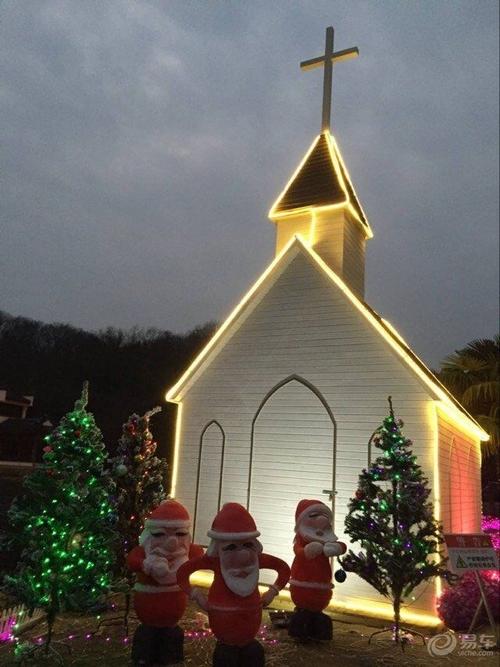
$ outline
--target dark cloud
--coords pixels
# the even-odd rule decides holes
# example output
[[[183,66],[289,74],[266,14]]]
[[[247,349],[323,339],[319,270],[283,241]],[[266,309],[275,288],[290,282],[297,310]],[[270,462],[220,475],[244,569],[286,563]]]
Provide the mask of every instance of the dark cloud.
[[[5,65],[2,86],[3,184],[0,258],[4,280],[0,307],[15,314],[73,323],[88,328],[141,325],[183,330],[208,320],[223,318],[274,255],[274,231],[265,214],[320,127],[321,72],[300,73],[298,62],[322,53],[325,25],[335,25],[337,49],[358,44],[362,57],[339,66],[334,76],[334,129],[375,234],[367,253],[367,300],[403,332],[418,353],[434,365],[445,354],[475,337],[492,335],[497,327],[498,248],[498,4],[494,2],[378,2],[190,1],[126,2],[12,1],[3,3],[0,54]]]

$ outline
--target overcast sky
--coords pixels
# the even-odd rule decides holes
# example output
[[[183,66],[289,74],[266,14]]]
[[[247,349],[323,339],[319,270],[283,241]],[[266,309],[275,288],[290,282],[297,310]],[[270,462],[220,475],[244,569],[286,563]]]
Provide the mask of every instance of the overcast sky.
[[[498,0],[374,0],[370,1],[192,0],[5,0],[1,3],[2,213],[0,232],[1,308],[14,315],[71,323],[84,328],[154,326],[178,332],[226,316],[274,256],[274,227],[267,219],[268,210],[321,126],[322,71],[300,72],[299,62],[322,54],[325,26],[334,25],[336,49],[359,46],[360,58],[339,65],[334,70],[333,128],[375,236],[367,245],[367,302],[396,326],[425,360],[432,365],[473,338],[493,336],[498,327]]]

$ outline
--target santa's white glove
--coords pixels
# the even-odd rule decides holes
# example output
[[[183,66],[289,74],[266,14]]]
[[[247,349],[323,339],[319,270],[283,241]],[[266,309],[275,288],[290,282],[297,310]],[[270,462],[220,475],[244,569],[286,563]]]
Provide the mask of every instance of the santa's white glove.
[[[338,556],[345,552],[345,544],[338,542],[328,542],[324,544],[323,552],[327,557]]]
[[[166,577],[170,572],[167,559],[163,558],[153,555],[152,555],[145,558],[143,562],[142,568],[145,573],[146,574],[152,577],[159,582]]]
[[[304,552],[307,559],[312,559],[323,553],[323,545],[319,542],[309,542],[304,548]]]
[[[261,603],[263,607],[265,607],[269,606],[280,590],[275,586],[273,585],[269,587],[269,590],[264,593],[261,597]]]
[[[201,589],[197,587],[192,587],[190,594],[190,599],[196,602],[204,611],[208,611],[208,601],[207,596],[203,593]]]

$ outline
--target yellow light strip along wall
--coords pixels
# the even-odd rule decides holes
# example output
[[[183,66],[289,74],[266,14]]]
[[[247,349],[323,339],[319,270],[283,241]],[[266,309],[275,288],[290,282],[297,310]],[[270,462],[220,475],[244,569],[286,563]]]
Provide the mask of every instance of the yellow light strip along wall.
[[[330,611],[337,612],[350,613],[389,621],[393,621],[393,611],[392,607],[389,603],[379,602],[367,599],[361,599],[351,602],[344,602],[334,601],[327,607]],[[401,611],[401,617],[403,622],[430,627],[435,627],[442,624],[440,619],[433,615],[403,607]],[[213,573],[208,571],[198,571],[191,576],[190,581],[193,586],[200,586],[204,588],[209,588],[213,580]],[[280,591],[278,598],[281,601],[292,604],[289,591],[287,589]],[[259,585],[259,592],[263,593],[269,589],[268,585]]]
[[[175,431],[174,448],[172,469],[172,473],[170,495],[175,498],[176,485],[177,481],[178,465],[178,461],[180,445],[181,434],[182,424],[182,409],[183,407],[181,402],[177,402],[177,409]]]
[[[432,486],[433,494],[433,509],[434,519],[439,523],[441,519],[441,501],[440,478],[439,451],[439,429],[437,407],[438,402],[434,401],[429,405],[430,415],[430,421],[433,437],[433,482]],[[442,591],[441,578],[435,577],[435,591],[436,601],[440,598]]]

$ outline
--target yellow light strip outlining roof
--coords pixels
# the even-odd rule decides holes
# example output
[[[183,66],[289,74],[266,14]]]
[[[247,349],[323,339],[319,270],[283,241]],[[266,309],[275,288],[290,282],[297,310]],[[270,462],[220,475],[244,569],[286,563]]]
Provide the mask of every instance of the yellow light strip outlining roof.
[[[354,187],[352,179],[343,158],[340,150],[334,136],[329,133],[327,135],[328,143],[334,147],[336,156],[341,164],[344,172],[349,180],[349,183],[355,197],[358,205],[361,210],[365,220],[363,221],[359,220],[359,217],[352,204],[349,199],[349,207],[351,214],[356,216],[356,217],[363,225],[367,231],[367,238],[373,238],[373,233],[368,222],[368,218]],[[340,170],[340,174],[342,177],[342,170]]]
[[[193,361],[180,378],[175,385],[168,390],[165,397],[168,402],[178,403],[180,400],[180,392],[184,385],[205,359],[224,333],[241,312],[246,305],[251,299],[258,289],[279,263],[293,245],[297,243],[296,237],[292,237],[282,250],[248,291],[219,328],[207,344]]]
[[[479,434],[477,428],[471,428],[471,418],[467,417],[461,413],[457,414],[456,411],[451,410],[448,404],[442,401],[437,401],[435,402],[437,414],[441,413],[455,425],[458,429],[463,431],[475,440],[484,441],[489,440],[489,435],[486,439]]]
[[[296,178],[309,158],[309,157],[315,148],[321,137],[321,133],[315,137],[315,138],[303,158],[283,189],[272,206],[268,214],[268,218],[287,216],[285,215],[295,214],[301,211],[305,211],[310,210],[310,207],[305,207],[301,209],[295,209],[291,211],[276,214],[275,209],[279,206],[280,200],[284,197],[290,186]]]
[[[371,229],[365,212],[361,204],[352,182],[351,178],[334,137],[328,132],[324,132],[333,168],[337,179],[345,198],[343,202],[338,202],[331,204],[306,206],[294,208],[286,211],[276,212],[282,200],[308,160],[311,154],[316,147],[322,135],[318,135],[314,140],[299,165],[290,178],[269,211],[268,217],[272,220],[293,216],[302,213],[315,211],[316,212],[324,211],[341,208],[346,208],[353,217],[359,222],[363,229],[367,238],[373,238],[373,233]],[[361,219],[353,204],[349,195],[348,189],[342,171],[349,180],[349,186],[365,219]]]
[[[460,405],[460,411],[448,393],[419,358],[412,352],[419,363],[415,362],[405,349],[407,346],[399,335],[395,338],[389,334],[382,324],[374,315],[368,307],[362,302],[357,297],[341,279],[322,259],[312,248],[306,246],[301,239],[297,238],[306,252],[320,267],[323,271],[341,290],[397,353],[433,393],[439,400],[441,405],[445,405],[448,413],[463,423],[467,423],[470,432],[474,433],[479,439],[485,441],[489,440],[489,436]],[[423,371],[419,364],[426,369],[427,373]]]
[[[245,295],[240,302],[176,383],[166,394],[166,401],[177,403],[180,399],[180,393],[186,383],[192,376],[227,329],[236,319],[240,313],[262,284],[277,266],[292,247],[296,244],[303,251],[344,294],[356,308],[371,324],[397,354],[433,393],[435,398],[440,401],[440,406],[445,406],[448,415],[452,417],[472,434],[483,441],[487,441],[490,437],[465,410],[450,395],[434,376],[424,363],[417,357],[392,326],[386,328],[382,319],[375,316],[374,312],[353,293],[346,284],[307,243],[303,238],[298,235],[292,238]],[[390,334],[391,329],[395,335]]]

